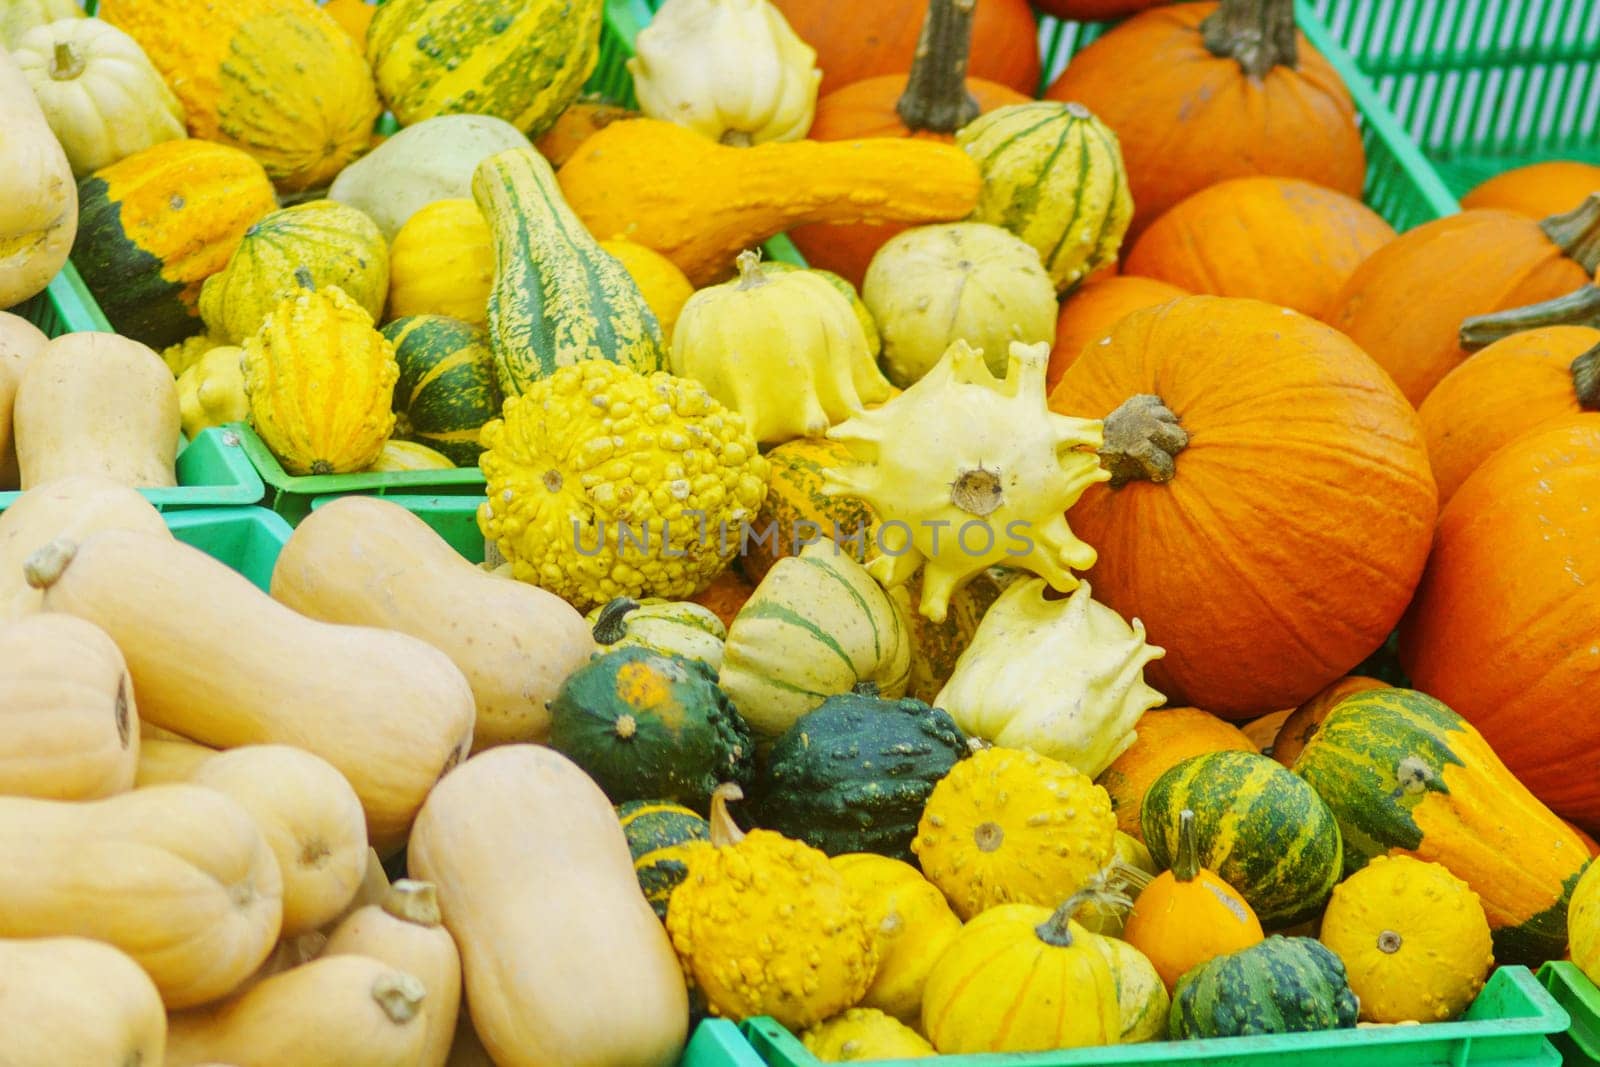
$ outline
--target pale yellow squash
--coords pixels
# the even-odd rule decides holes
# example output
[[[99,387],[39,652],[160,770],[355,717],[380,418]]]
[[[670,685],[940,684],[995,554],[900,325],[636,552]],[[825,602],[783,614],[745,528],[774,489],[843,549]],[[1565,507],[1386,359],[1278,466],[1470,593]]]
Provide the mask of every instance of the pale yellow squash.
[[[0,309],[23,303],[43,290],[65,263],[77,232],[77,188],[67,156],[50,127],[21,69],[5,48],[0,48],[0,129],[6,132],[0,143]]]
[[[17,315],[0,310],[0,491],[16,490],[19,480],[12,431],[13,402],[16,390],[20,383],[24,365],[48,345],[48,338],[27,320]]]
[[[155,984],[130,957],[110,945],[80,937],[43,937],[23,940],[0,940],[0,1033],[3,1037],[3,1062],[7,1067],[68,1067],[72,1065],[116,1067],[158,1067],[163,1062],[167,1019]]]
[[[187,740],[145,737],[141,740],[134,784],[134,788],[190,781],[201,764],[218,754],[217,750]]]
[[[911,865],[888,857],[863,852],[834,856],[831,861],[857,895],[876,943],[877,968],[861,1006],[878,1009],[914,1026],[920,1021],[923,987],[938,958],[960,930],[962,924],[940,890]]]

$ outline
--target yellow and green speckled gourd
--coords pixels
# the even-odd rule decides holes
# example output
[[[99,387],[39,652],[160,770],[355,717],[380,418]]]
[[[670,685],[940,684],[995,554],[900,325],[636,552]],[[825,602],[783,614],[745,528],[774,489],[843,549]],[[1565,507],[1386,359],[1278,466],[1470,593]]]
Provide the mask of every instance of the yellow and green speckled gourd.
[[[323,186],[368,147],[380,108],[373,77],[356,45],[333,18],[306,0],[207,0],[203,4],[168,0],[101,0],[97,15],[134,38],[182,102],[192,136],[240,148],[258,159],[279,189],[297,191]]]
[[[912,1059],[932,1057],[937,1054],[930,1043],[908,1025],[877,1009],[856,1007],[807,1029],[798,1035],[804,1047],[818,1059],[826,1063]]]
[[[368,469],[378,457],[393,427],[392,394],[399,373],[391,343],[377,331],[364,310],[335,286],[315,291],[306,289],[283,299],[244,345],[244,383],[253,426],[287,471],[295,475],[349,473]]]

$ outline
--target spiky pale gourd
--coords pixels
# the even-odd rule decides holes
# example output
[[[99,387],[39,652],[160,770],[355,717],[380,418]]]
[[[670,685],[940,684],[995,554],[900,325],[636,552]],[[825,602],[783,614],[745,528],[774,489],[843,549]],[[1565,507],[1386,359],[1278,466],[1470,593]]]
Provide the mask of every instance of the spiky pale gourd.
[[[545,587],[583,610],[621,596],[684,598],[706,586],[737,550],[740,525],[761,505],[768,467],[740,418],[719,405],[698,383],[660,372],[644,376],[605,360],[588,360],[559,370],[506,401],[502,418],[483,427],[481,467],[487,481],[487,500],[479,508],[478,523],[487,541],[497,546],[518,579]]]
[[[1090,777],[1096,777],[1135,741],[1134,727],[1145,712],[1165,699],[1143,681],[1143,666],[1165,652],[1146,643],[1144,628],[1137,618],[1129,625],[1116,612],[1092,599],[1090,585],[1084,581],[1066,599],[1047,599],[1044,579],[1027,579],[1009,586],[986,612],[949,680],[933,703],[949,712],[966,732],[998,745],[1032,750],[1064,762]]]
[[[635,56],[627,62],[641,111],[649,117],[677,123],[723,144],[738,146],[802,139],[811,126],[822,76],[816,65],[816,51],[798,37],[778,10],[767,0],[666,0],[635,40]]]
[[[368,314],[338,287],[315,291],[307,289],[283,299],[244,345],[244,383],[252,425],[286,470],[295,475],[349,473],[367,469],[377,458],[394,425],[391,403],[398,372],[393,347],[374,327]]]
[[[1004,227],[1037,250],[1057,290],[1066,291],[1101,267],[1114,263],[1133,213],[1133,204],[1116,134],[1081,104],[1036,101],[1003,107],[980,116],[957,132],[956,142],[976,160],[984,177],[983,190],[971,219]]]
[[[888,586],[900,585],[923,565],[920,613],[938,623],[944,620],[952,593],[985,568],[999,564],[1034,572],[1059,592],[1070,592],[1079,584],[1072,572],[1095,564],[1096,550],[1074,537],[1064,513],[1090,485],[1109,479],[1093,451],[1102,444],[1101,421],[1055,415],[1047,410],[1044,385],[1049,345],[1012,344],[1005,378],[997,378],[978,350],[958,340],[928,374],[886,404],[831,429],[828,438],[846,443],[858,465],[825,471],[825,492],[858,497],[870,503],[881,520],[876,532],[880,554],[870,565],[873,575]]]
[[[933,1057],[937,1053],[924,1038],[904,1023],[875,1008],[850,1008],[843,1013],[803,1031],[799,1036],[803,1045],[820,1061],[828,1063]]]
[[[757,252],[746,251],[738,257],[739,278],[698,292],[684,305],[675,329],[671,352],[671,372],[702,381],[715,398],[743,415],[760,445],[773,445],[797,438],[821,436],[829,427],[889,398],[893,390],[873,361],[865,333],[849,301],[831,283],[808,271],[766,272]]]
[[[688,874],[669,899],[666,925],[687,975],[706,998],[711,1014],[736,1019],[768,1014],[793,1031],[809,1027],[857,1003],[868,988],[877,963],[875,944],[853,890],[821,851],[760,828],[744,835],[730,816],[726,805],[743,797],[737,786],[723,785],[712,796],[711,848],[696,849],[687,856]]]
[[[620,597],[590,611],[585,618],[593,628],[594,641],[604,650],[638,646],[665,655],[675,655],[704,662],[714,671],[720,668],[726,629],[720,617],[708,607],[689,601],[672,601],[661,598],[636,599]]]

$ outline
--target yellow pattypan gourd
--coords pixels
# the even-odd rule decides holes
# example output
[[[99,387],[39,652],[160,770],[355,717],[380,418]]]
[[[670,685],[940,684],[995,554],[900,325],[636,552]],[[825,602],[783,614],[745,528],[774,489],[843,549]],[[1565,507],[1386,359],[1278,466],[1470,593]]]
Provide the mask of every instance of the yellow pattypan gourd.
[[[178,376],[177,385],[183,433],[191,440],[205,429],[247,419],[249,414],[249,402],[245,392],[242,365],[244,350],[236,346],[219,346],[208,351]]]
[[[937,1054],[928,1042],[906,1024],[883,1012],[872,1008],[851,1008],[842,1014],[810,1028],[798,1035],[806,1049],[823,1062],[832,1063],[933,1057]]]

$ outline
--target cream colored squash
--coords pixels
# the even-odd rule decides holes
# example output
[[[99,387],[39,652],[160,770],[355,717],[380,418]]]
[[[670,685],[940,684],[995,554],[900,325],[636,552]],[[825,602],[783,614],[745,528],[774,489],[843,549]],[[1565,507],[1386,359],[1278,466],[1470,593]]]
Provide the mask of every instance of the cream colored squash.
[[[371,905],[379,905],[387,896],[391,884],[381,858],[375,849],[369,847],[363,879],[351,901],[340,915],[322,930],[328,936],[342,921],[361,908]]]
[[[110,945],[80,937],[44,937],[24,940],[0,940],[0,1037],[5,1067],[68,1067],[74,1065],[116,1067],[158,1067],[163,1061],[166,1036],[166,1015],[155,984],[130,957]]]
[[[12,49],[25,33],[38,26],[62,19],[84,18],[84,12],[77,0],[5,0],[0,5],[0,52]]]
[[[13,401],[25,364],[48,345],[48,338],[31,323],[20,316],[0,310],[0,492],[17,489],[19,478],[12,432]]]
[[[134,783],[134,788],[191,781],[200,765],[218,754],[217,750],[185,740],[150,739],[146,738],[141,741]],[[67,616],[45,616],[50,617],[71,617]]]
[[[77,189],[66,154],[53,134],[20,68],[4,48],[0,48],[0,129],[6,133],[0,144],[0,309],[15,306],[41,292],[65,263],[77,233]]]

